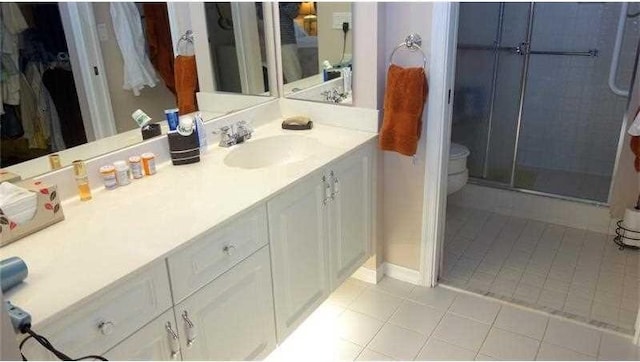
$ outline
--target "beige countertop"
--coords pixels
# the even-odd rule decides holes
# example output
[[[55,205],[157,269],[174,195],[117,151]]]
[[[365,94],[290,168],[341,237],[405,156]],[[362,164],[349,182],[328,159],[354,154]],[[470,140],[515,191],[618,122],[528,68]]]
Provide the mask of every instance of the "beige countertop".
[[[15,256],[23,257],[29,268],[29,275],[23,284],[5,293],[5,299],[31,313],[35,327],[44,324],[57,314],[65,311],[127,275],[163,258],[201,234],[257,203],[267,199],[303,177],[376,137],[376,133],[352,130],[318,124],[310,131],[285,131],[280,128],[280,119],[256,128],[250,143],[267,137],[286,134],[295,134],[319,141],[322,145],[314,155],[300,162],[253,169],[234,168],[224,165],[224,158],[235,149],[246,145],[237,145],[227,149],[212,145],[199,163],[175,167],[169,162],[159,165],[156,175],[133,180],[131,184],[111,191],[100,188],[93,191],[93,199],[87,203],[74,199],[63,202],[65,220],[0,249],[0,259]]]

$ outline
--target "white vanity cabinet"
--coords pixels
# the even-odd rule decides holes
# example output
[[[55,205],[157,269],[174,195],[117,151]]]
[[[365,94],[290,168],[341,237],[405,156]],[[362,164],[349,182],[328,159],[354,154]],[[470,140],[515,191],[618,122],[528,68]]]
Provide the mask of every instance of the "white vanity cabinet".
[[[328,167],[328,178],[331,194],[328,211],[331,288],[336,289],[364,263],[371,252],[372,222],[373,218],[372,207],[373,198],[372,189],[372,159],[373,152],[371,144],[359,149],[354,153],[336,162]]]
[[[269,247],[264,247],[185,300],[174,307],[180,338],[182,356],[184,360],[250,360],[263,359],[275,348],[276,343]]]
[[[176,330],[176,324],[173,309],[166,312],[106,353],[104,357],[110,360],[129,360],[148,361],[181,360],[179,339]]]
[[[363,264],[370,252],[372,190],[371,185],[372,145],[368,144],[341,159],[326,166],[322,171],[312,174],[267,202],[274,289],[274,295],[278,340],[281,344],[287,336],[348,277]]]
[[[72,358],[78,358],[88,355],[101,355],[131,335],[152,320],[171,308],[171,294],[164,260],[154,263],[149,267],[127,277],[115,285],[101,291],[68,312],[62,313],[59,318],[36,330],[40,334],[45,336],[58,349]],[[31,338],[25,345],[24,353],[28,360],[57,360],[57,358]]]
[[[272,257],[273,285],[278,339],[281,343],[330,293],[330,285],[328,269],[327,219],[329,191],[329,184],[322,172],[316,172],[289,188],[267,203],[268,211],[270,243]]]

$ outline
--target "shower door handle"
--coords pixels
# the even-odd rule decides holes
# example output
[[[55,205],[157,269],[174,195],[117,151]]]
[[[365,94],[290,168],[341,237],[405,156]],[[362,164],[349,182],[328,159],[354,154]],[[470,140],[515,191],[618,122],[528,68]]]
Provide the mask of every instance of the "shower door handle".
[[[525,55],[529,53],[530,51],[530,44],[527,42],[523,42],[513,48],[514,54],[521,55]]]

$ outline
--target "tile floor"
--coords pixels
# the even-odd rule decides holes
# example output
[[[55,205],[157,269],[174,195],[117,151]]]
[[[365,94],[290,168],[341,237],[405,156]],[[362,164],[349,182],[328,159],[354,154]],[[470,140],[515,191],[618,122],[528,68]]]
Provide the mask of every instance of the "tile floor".
[[[282,344],[268,357],[268,361],[436,360],[637,360],[640,356],[638,348],[632,344],[630,338],[617,333],[602,331],[593,327],[491,299],[442,287],[430,288],[419,287],[385,277],[377,286],[349,279]]]
[[[628,334],[632,334],[638,308],[638,286],[639,252],[634,250],[621,250],[613,243],[610,235],[532,220],[503,215],[482,210],[449,205],[447,212],[445,250],[441,283],[568,317]],[[552,351],[550,346],[545,353]]]

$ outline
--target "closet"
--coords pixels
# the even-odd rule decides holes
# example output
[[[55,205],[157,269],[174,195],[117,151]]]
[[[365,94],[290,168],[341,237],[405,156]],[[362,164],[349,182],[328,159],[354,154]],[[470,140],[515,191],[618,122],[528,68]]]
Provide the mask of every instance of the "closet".
[[[0,120],[1,154],[0,167],[4,167],[82,144],[87,142],[74,79],[71,68],[66,40],[57,3],[1,3],[0,14],[3,29],[1,62],[3,75],[0,82],[2,89],[2,106]]]

